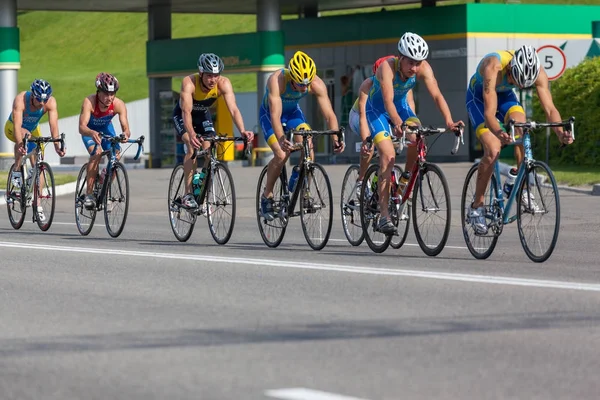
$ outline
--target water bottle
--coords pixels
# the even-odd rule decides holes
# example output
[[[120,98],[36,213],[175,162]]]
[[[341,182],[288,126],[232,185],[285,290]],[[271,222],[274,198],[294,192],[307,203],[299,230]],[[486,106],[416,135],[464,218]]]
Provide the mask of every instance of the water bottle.
[[[105,179],[106,173],[107,172],[106,168],[103,168],[100,174],[99,183],[101,185],[103,184]]]
[[[508,197],[509,197],[514,185],[517,175],[518,170],[515,168],[511,168],[509,171],[507,178],[503,187],[503,190],[507,198]]]
[[[372,193],[376,193],[377,189],[378,176],[376,173],[372,179],[371,184],[371,189]]]
[[[289,180],[289,191],[292,192],[294,191],[297,181],[299,174],[299,166],[294,166]]]
[[[408,171],[404,171],[401,175],[399,183],[399,192],[402,193],[403,193],[406,186],[410,179],[411,175],[412,174]]]
[[[200,195],[204,179],[206,175],[206,169],[204,168],[199,172],[201,173],[196,173],[194,174],[192,182],[193,186],[193,192],[194,196],[196,196]]]
[[[26,181],[26,187],[31,188],[31,184],[33,175],[33,168],[29,168]]]

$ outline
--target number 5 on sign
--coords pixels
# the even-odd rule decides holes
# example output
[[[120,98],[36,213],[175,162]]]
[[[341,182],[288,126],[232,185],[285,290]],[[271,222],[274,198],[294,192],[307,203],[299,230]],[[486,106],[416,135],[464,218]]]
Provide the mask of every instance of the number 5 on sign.
[[[558,79],[564,72],[566,67],[566,57],[563,51],[559,47],[552,45],[546,45],[538,48],[537,51],[541,64],[544,68],[548,76],[548,79],[551,81]]]

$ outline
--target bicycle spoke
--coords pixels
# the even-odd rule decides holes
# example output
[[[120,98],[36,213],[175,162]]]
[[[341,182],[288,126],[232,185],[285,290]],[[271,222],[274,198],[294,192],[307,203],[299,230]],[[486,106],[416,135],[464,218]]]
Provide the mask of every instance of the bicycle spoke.
[[[75,218],[77,227],[81,235],[88,235],[92,230],[96,215],[96,209],[87,210],[84,205],[85,195],[86,197],[87,181],[87,163],[81,167],[77,181],[75,195]]]
[[[327,243],[331,231],[333,214],[331,186],[327,175],[323,167],[318,164],[313,164],[305,176],[302,187],[300,200],[302,228],[306,239],[311,248],[318,250],[322,249]]]
[[[354,246],[360,245],[364,239],[364,234],[360,222],[360,202],[358,195],[360,188],[357,187],[357,180],[359,172],[359,165],[353,165],[348,168],[345,174],[342,185],[341,198],[340,204],[342,224],[343,229],[348,242]]]
[[[182,200],[185,195],[184,169],[182,165],[178,165],[174,169],[171,175],[168,192],[168,205],[169,221],[173,232],[175,236],[179,241],[184,242],[188,240],[193,231],[197,217],[195,213],[182,206]]]
[[[127,217],[129,198],[129,188],[127,174],[123,165],[118,162],[114,166],[114,170],[111,172],[109,180],[107,192],[104,199],[104,211],[106,227],[110,236],[117,237],[121,234],[124,228]]]
[[[230,172],[227,167],[218,163],[215,167],[210,180],[210,184],[207,189],[206,212],[210,231],[213,238],[218,244],[224,244],[228,242],[232,234],[235,221],[235,191],[232,177]]]

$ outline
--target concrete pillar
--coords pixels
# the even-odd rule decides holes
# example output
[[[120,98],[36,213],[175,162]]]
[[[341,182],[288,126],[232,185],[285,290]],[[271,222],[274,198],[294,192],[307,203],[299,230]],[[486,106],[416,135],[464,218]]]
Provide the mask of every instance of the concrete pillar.
[[[279,0],[257,0],[257,32],[273,32],[280,31],[281,28]],[[272,71],[266,70],[257,71],[257,112],[259,111],[265,91],[267,80]],[[258,143],[259,147],[264,147],[268,146],[264,138],[262,131],[259,126],[259,139]],[[267,56],[271,52],[267,51],[263,56]],[[279,51],[283,52],[283,48],[281,48]],[[263,65],[266,60],[263,59]]]
[[[18,90],[17,83],[17,72],[20,67],[20,48],[19,31],[17,26],[16,5],[16,0],[0,0],[0,106],[0,121],[2,132],[6,121],[12,110],[12,104]],[[6,138],[3,133],[0,136],[0,169],[8,169],[13,161],[13,154],[14,144]]]
[[[600,21],[593,21],[592,24],[592,38],[596,39],[600,39]]]
[[[149,116],[150,120],[149,127],[150,152],[149,167],[154,168],[160,168],[162,164],[161,160],[166,156],[171,155],[175,156],[175,131],[171,128],[171,133],[173,136],[173,145],[165,149],[161,142],[161,135],[169,135],[168,129],[162,129],[162,122],[165,112],[165,102],[164,97],[168,92],[172,91],[172,77],[165,78],[149,78]],[[164,39],[171,39],[171,4],[157,0],[150,0],[148,10],[148,41]],[[161,105],[161,92],[163,92],[163,100]]]

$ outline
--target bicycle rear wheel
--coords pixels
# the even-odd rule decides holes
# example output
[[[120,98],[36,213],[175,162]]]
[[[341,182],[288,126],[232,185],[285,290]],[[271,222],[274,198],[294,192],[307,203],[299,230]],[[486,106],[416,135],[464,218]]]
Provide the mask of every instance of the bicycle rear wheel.
[[[20,229],[24,222],[26,211],[26,186],[23,173],[25,169],[21,166],[19,167],[21,174],[21,188],[16,188],[12,183],[12,174],[15,169],[14,163],[10,168],[8,174],[6,193],[7,207],[8,215],[11,226],[15,229]]]
[[[542,262],[547,260],[553,252],[558,238],[560,225],[560,203],[558,189],[554,176],[549,167],[541,161],[534,161],[531,166],[527,168],[527,173],[522,181],[517,193],[517,223],[520,239],[525,252],[530,259],[535,262]]]
[[[391,235],[386,235],[377,230],[380,217],[379,204],[379,196],[377,182],[373,183],[373,179],[378,176],[379,165],[371,165],[367,170],[362,186],[362,200],[360,205],[361,225],[364,232],[366,241],[371,250],[377,253],[382,253],[388,248],[392,237]]]
[[[412,209],[414,229],[417,241],[424,253],[429,256],[436,256],[442,251],[447,241],[449,233],[451,221],[451,209],[450,194],[446,178],[440,168],[433,164],[425,163],[420,170],[414,186],[412,198]]]
[[[52,223],[55,210],[55,183],[53,173],[51,167],[45,162],[41,162],[38,167],[36,177],[31,179],[34,183],[34,193],[32,206],[32,210],[36,221],[40,230],[47,231],[50,227]]]
[[[87,186],[87,163],[81,167],[77,181],[75,195],[75,218],[77,227],[81,235],[86,236],[91,232],[96,218],[96,208],[89,210],[85,208],[84,204]]]
[[[340,204],[342,225],[345,235],[349,243],[354,246],[358,246],[364,241],[364,234],[360,222],[360,201],[357,195],[358,190],[356,182],[359,172],[359,165],[351,165],[346,172],[342,184]]]
[[[267,176],[268,164],[263,169],[259,177],[256,196],[256,212],[259,229],[262,239],[267,246],[273,248],[279,246],[284,236],[289,218],[288,200],[284,198],[284,182],[282,176],[285,172],[285,166],[283,167],[282,172],[276,181],[273,188],[273,206],[275,218],[271,221],[269,221],[261,215],[261,199],[267,180]]]
[[[302,184],[300,195],[300,212],[302,229],[307,242],[313,250],[321,250],[327,244],[331,231],[333,219],[333,202],[331,185],[327,174],[324,168],[316,163],[312,163],[306,171]]]
[[[217,163],[212,171],[210,181],[207,190],[205,200],[207,207],[207,214],[209,229],[214,240],[219,244],[223,245],[227,243],[231,237],[235,223],[236,211],[236,202],[234,182],[231,173],[225,164]]]
[[[486,220],[489,228],[488,234],[484,235],[476,235],[474,230],[467,219],[470,208],[475,196],[475,191],[478,174],[478,164],[474,164],[467,174],[464,185],[461,198],[461,221],[464,239],[469,250],[474,257],[478,259],[486,259],[491,255],[495,248],[500,234],[502,230],[502,213],[496,199],[498,198],[498,186],[495,175],[491,176],[490,184],[486,189],[484,196],[484,204]]]
[[[399,249],[405,242],[410,226],[411,204],[407,199],[407,203],[404,207],[401,215],[400,212],[400,204],[394,204],[393,210],[390,214],[394,224],[397,228],[398,234],[391,237],[390,246],[395,249]],[[399,180],[403,171],[401,167],[395,164],[394,168],[396,179]],[[401,196],[402,194],[398,192],[397,196]]]
[[[182,206],[182,200],[185,195],[185,182],[184,169],[183,165],[177,165],[173,170],[170,179],[168,193],[168,201],[169,221],[173,232],[176,238],[181,242],[186,242],[190,237],[193,231],[196,222],[197,214]]]
[[[111,237],[118,237],[122,232],[124,228],[128,213],[129,197],[129,185],[127,173],[124,166],[120,162],[116,162],[110,174],[110,178],[106,177],[105,179],[109,179],[107,190],[104,200],[104,210],[105,222],[107,231]]]

